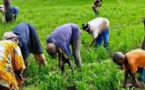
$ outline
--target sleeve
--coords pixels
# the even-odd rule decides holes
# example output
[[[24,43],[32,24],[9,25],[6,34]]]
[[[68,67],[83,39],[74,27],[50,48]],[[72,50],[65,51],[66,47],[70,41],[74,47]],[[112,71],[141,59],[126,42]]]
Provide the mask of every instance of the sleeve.
[[[136,73],[138,69],[137,66],[135,62],[131,62],[130,64],[129,62],[129,66],[131,70],[131,73]],[[134,61],[134,59],[131,60]]]
[[[21,49],[23,58],[25,61],[27,59],[29,55],[29,51],[28,46],[27,44],[24,44]]]
[[[135,61],[137,61],[131,57],[127,57],[128,59],[126,63],[124,64],[125,68],[125,72],[126,71],[130,69],[131,71],[131,73],[136,73],[138,69]]]
[[[24,62],[21,52],[19,47],[17,46],[14,50],[14,54],[13,65],[14,71],[22,69],[25,69],[26,68]]]

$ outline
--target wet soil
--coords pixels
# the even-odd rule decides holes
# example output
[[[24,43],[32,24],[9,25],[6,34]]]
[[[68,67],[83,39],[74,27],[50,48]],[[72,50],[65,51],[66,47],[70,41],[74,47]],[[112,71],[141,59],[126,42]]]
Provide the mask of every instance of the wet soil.
[[[145,90],[145,83],[138,79],[139,85],[141,86],[137,87],[132,87],[132,80],[130,78],[127,82],[127,86],[131,89],[129,90]]]

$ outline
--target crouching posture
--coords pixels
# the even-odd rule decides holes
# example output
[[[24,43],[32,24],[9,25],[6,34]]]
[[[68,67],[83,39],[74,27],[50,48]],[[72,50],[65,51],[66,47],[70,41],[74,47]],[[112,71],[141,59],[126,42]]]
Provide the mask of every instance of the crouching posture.
[[[116,52],[114,53],[112,58],[114,62],[118,64],[118,65],[122,67],[123,65],[125,70],[124,82],[123,87],[126,87],[128,76],[128,74],[130,74],[132,78],[133,82],[133,85],[131,86],[136,86],[136,87],[140,86],[137,79],[135,75],[137,72],[140,74],[141,80],[145,82],[145,51],[141,50],[133,50],[129,52],[125,54],[125,55],[120,52]]]
[[[0,90],[20,90],[21,85],[23,84],[23,80],[22,73],[25,68],[25,66],[23,58],[21,54],[20,48],[18,47],[17,42],[18,44],[18,40],[17,36],[13,35],[14,36],[6,40],[0,41]]]
[[[82,24],[82,26],[83,30],[84,30],[93,36],[93,38],[89,46],[88,45],[89,49],[94,43],[95,41],[96,46],[101,46],[102,42],[103,39],[104,41],[104,46],[106,49],[108,53],[108,49],[109,37],[109,20],[106,18],[99,17],[99,18],[94,19],[90,21],[87,23]]]
[[[47,42],[47,45],[46,50],[48,54],[52,56],[52,58],[56,58],[57,57],[57,53],[58,53],[59,59],[59,68],[61,69],[62,73],[65,71],[64,66],[65,63],[68,63],[70,68],[72,69],[73,72],[73,70],[72,63],[70,59],[71,51],[69,47],[69,45],[72,45],[73,57],[74,55],[75,62],[78,67],[81,67],[81,63],[80,48],[80,32],[79,27],[75,24],[66,24],[64,25],[63,25],[59,27],[54,31],[52,33],[48,38],[46,42]]]
[[[0,6],[0,11],[2,14],[2,21],[5,22],[5,21],[8,22],[12,22],[13,20],[17,20],[16,19],[19,9],[18,7],[11,6],[10,1],[11,0],[3,0],[3,5]]]
[[[18,37],[19,42],[18,44],[20,48],[25,62],[26,68],[27,70],[28,64],[28,60],[27,60],[30,52],[31,53],[33,54],[35,59],[36,59],[38,64],[39,64],[39,66],[43,65],[47,65],[47,63],[45,57],[43,53],[43,50],[41,44],[39,40],[38,35],[35,28],[32,24],[26,23],[22,23],[18,24],[11,32],[5,32],[3,36],[3,38],[5,38],[6,39],[11,37],[13,33],[14,34]],[[25,74],[25,71],[24,72]]]
[[[92,8],[95,14],[98,15],[99,13],[98,7],[101,7],[102,3],[102,0],[95,0],[92,5]]]

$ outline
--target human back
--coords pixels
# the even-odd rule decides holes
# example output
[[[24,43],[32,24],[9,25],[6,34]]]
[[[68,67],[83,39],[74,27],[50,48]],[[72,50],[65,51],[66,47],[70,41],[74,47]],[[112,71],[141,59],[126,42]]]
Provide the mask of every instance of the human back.
[[[72,42],[80,35],[80,31],[77,25],[75,24],[69,23],[71,24],[65,24],[55,29],[51,34],[47,40],[47,42],[50,42],[48,43],[53,42],[57,42],[57,44],[68,44],[68,45]]]
[[[97,18],[96,18],[88,22],[88,23],[90,27],[90,32],[93,32],[90,34],[92,34],[94,38],[98,37],[98,35],[102,33],[104,31],[109,27],[109,20],[106,18],[99,17]]]
[[[102,30],[106,30],[107,27],[109,27],[109,20],[106,18],[99,17],[99,18],[94,19],[88,22],[89,26],[90,24],[90,29],[94,31],[98,31],[99,33],[104,32],[100,30],[103,28],[105,28]]]
[[[21,71],[25,69],[24,61],[23,60],[20,49],[17,44],[11,41],[5,40],[4,41],[0,41],[0,53],[1,51],[0,56],[0,73],[1,71],[0,76],[0,87],[2,86],[8,88],[14,89],[15,90],[19,90],[19,85],[20,87],[23,83],[23,79],[18,77],[16,73],[16,72],[20,70]]]
[[[57,28],[56,29],[56,30],[52,32],[50,36],[48,38],[46,42],[48,43],[52,43],[52,42],[56,44],[57,46],[58,47],[62,49],[64,51],[65,51],[68,56],[70,56],[71,55],[69,45],[73,43],[80,35],[80,31],[78,26],[75,24],[69,23],[71,24],[65,24]]]
[[[145,51],[144,50],[136,49],[137,50],[133,50],[125,54],[125,56],[127,60],[128,64],[131,68],[131,72],[134,73],[139,69],[137,68],[144,68],[145,70]]]

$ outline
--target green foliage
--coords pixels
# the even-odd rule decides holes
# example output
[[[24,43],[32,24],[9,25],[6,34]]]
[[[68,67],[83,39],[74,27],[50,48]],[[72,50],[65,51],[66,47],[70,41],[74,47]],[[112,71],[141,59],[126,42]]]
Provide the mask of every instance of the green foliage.
[[[118,70],[117,66],[110,60],[107,58],[111,59],[111,55],[116,51],[120,51],[125,53],[133,49],[140,48],[141,43],[143,40],[144,35],[143,24],[141,21],[145,14],[144,0],[103,0],[102,7],[99,8],[100,14],[97,16],[95,16],[93,11],[91,5],[94,0],[11,0],[12,6],[19,6],[20,11],[16,21],[12,23],[8,23],[8,24],[0,22],[0,31],[1,39],[4,32],[9,31],[15,27],[18,23],[23,22],[28,22],[34,25],[37,29],[44,51],[48,64],[48,66],[44,67],[39,67],[36,63],[33,57],[30,54],[29,61],[29,67],[27,73],[27,81],[23,87],[24,90],[69,90],[75,88],[78,90],[121,90],[120,86],[122,85],[123,76],[123,72]],[[66,23],[75,23],[79,25],[82,32],[81,37],[82,41],[81,48],[81,54],[83,65],[81,70],[82,72],[75,71],[73,76],[70,70],[66,65],[66,75],[61,75],[60,71],[58,68],[58,60],[53,60],[46,54],[45,50],[46,44],[46,40],[49,34],[59,26]],[[105,17],[109,19],[110,23],[110,34],[109,51],[109,55],[102,46],[98,48],[92,47],[89,51],[87,48],[93,38],[87,33],[83,31],[81,27],[82,23],[87,22],[97,17]],[[72,59],[75,68],[75,64],[73,58]]]
[[[52,74],[45,74],[39,73],[39,75],[35,75],[29,84],[27,83],[30,87],[31,88],[27,87],[27,90],[28,90],[32,88],[31,84],[34,85],[35,85],[41,90],[63,90],[67,89],[67,90],[75,88],[78,90],[89,90],[87,89],[96,90],[105,90],[103,89],[112,90],[121,88],[117,85],[121,85],[120,84],[123,74],[122,72],[118,72],[118,70],[117,69],[113,70],[115,69],[113,68],[117,68],[112,61],[108,60],[107,60],[100,63],[95,62],[93,63],[87,64],[83,64],[83,66],[80,73],[78,70],[75,70],[74,74],[72,74],[70,70],[67,70],[66,74],[62,75],[58,72],[56,72]],[[31,78],[26,81],[29,82],[29,81]]]

